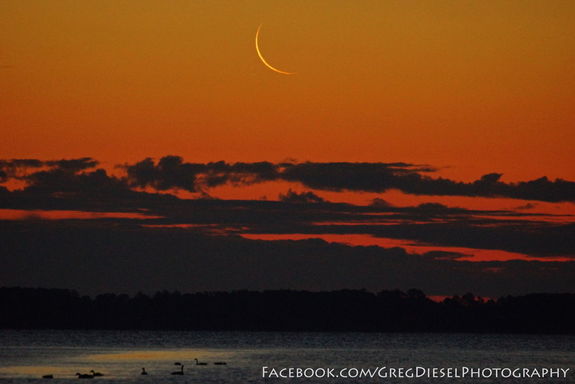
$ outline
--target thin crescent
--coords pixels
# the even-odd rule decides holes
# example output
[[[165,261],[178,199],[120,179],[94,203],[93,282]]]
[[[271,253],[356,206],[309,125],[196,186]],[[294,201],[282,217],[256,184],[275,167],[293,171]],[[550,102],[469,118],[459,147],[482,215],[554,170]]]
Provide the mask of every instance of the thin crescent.
[[[262,55],[259,48],[258,41],[258,39],[261,26],[261,23],[256,32],[255,41],[255,45],[257,53],[260,59],[263,63],[265,65],[270,69],[278,73],[286,75],[292,75],[296,73],[294,72],[288,72],[280,70],[274,67],[267,62]]]

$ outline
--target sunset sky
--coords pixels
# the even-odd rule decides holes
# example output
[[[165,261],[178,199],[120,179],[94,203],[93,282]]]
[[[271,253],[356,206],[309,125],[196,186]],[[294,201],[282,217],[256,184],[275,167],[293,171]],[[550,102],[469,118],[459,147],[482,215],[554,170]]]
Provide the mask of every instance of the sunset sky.
[[[104,161],[118,162],[174,154],[200,161],[219,160],[244,161],[296,159],[318,161],[407,161],[451,168],[444,172],[459,179],[473,179],[487,172],[500,171],[511,181],[542,176],[574,179],[575,105],[575,4],[571,1],[356,1],[147,1],[55,1],[5,0],[0,3],[0,64],[0,123],[5,131],[0,150],[7,157],[94,157]],[[253,37],[260,23],[262,51],[271,63],[286,70],[297,72],[297,76],[281,76],[265,68],[256,56]]]
[[[7,198],[0,208],[4,233],[25,233],[21,226],[64,225],[83,229],[111,221],[143,228],[193,232],[194,236],[226,236],[255,244],[298,240],[302,248],[310,238],[357,246],[401,247],[411,255],[432,252],[456,252],[460,260],[451,263],[529,260],[529,273],[541,290],[574,290],[573,284],[557,286],[539,272],[563,264],[568,277],[573,277],[575,205],[575,2],[568,0],[425,1],[421,0],[238,1],[146,0],[52,1],[2,0],[0,4],[0,157],[0,193]],[[486,294],[527,291],[508,280],[521,279],[516,271],[489,287],[478,285]],[[254,37],[261,24],[259,46],[269,64],[295,75],[283,75],[269,70],[257,56]],[[174,196],[187,216],[158,202],[157,193]],[[303,216],[280,223],[270,219],[279,213],[289,216],[292,203]],[[449,294],[465,286],[429,285],[435,294]],[[201,197],[222,199],[210,217],[205,200],[187,201]],[[252,209],[257,223],[231,213]],[[479,282],[481,270],[500,271],[503,265],[491,265],[472,272]],[[3,278],[20,285],[16,267]],[[54,286],[34,271],[29,281]],[[442,233],[452,231],[454,239],[441,238],[432,227]],[[216,284],[188,288],[218,289]],[[534,236],[531,244],[521,244],[527,236]],[[19,257],[15,248],[4,257]],[[223,288],[242,287],[242,280]],[[244,200],[252,203],[231,203],[227,200]],[[57,163],[64,158],[77,163]]]

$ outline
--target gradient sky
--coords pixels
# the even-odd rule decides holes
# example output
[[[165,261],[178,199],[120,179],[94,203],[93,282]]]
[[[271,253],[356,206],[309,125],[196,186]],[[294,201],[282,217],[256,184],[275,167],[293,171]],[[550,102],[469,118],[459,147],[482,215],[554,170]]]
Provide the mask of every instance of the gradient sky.
[[[487,172],[503,172],[508,181],[540,177],[575,179],[574,127],[575,115],[575,2],[515,0],[503,1],[273,1],[57,1],[3,0],[0,6],[0,125],[3,134],[0,151],[5,158],[58,158],[90,156],[111,163],[175,154],[197,161],[221,160],[242,161],[295,159],[317,161],[406,161],[444,167],[443,174],[461,180],[472,180]],[[261,50],[273,65],[298,74],[285,77],[269,70],[258,60],[254,47],[254,33],[261,22]]]

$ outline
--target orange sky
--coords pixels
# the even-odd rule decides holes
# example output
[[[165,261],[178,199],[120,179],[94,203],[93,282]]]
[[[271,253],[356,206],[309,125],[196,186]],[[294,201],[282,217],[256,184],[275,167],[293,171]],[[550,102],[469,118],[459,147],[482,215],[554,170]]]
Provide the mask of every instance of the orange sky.
[[[91,156],[110,164],[177,153],[190,161],[245,161],[294,159],[320,161],[405,161],[446,167],[442,175],[468,181],[492,170],[505,173],[504,181],[523,180],[543,176],[575,179],[575,107],[575,2],[570,0],[446,1],[401,0],[389,1],[186,1],[134,0],[63,1],[3,0],[0,5],[0,155],[5,158],[29,157],[47,159]],[[261,22],[261,50],[272,65],[298,74],[288,77],[272,72],[259,61],[254,48],[254,35]]]

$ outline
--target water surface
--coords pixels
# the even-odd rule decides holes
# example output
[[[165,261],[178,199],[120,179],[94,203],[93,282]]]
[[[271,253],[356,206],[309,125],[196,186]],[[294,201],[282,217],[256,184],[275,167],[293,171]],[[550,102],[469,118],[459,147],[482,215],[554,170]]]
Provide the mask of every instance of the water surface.
[[[28,383],[39,382],[62,383],[77,380],[75,372],[87,373],[93,370],[105,374],[87,382],[116,383],[172,383],[176,384],[209,383],[280,383],[290,382],[313,383],[380,383],[384,382],[411,383],[501,383],[575,383],[575,336],[553,335],[406,334],[368,333],[180,332],[145,331],[9,331],[0,331],[0,383]],[[415,367],[452,367],[571,368],[567,379],[400,379],[364,378],[355,380],[338,378],[330,379],[262,379],[262,366],[278,368],[290,367],[335,368]],[[182,377],[169,374],[180,369],[173,362],[182,362],[185,373]],[[56,379],[48,381],[40,378],[47,374],[53,374]],[[139,375],[143,366],[150,373],[146,376]],[[195,359],[208,364],[204,366],[195,365]],[[213,365],[221,360],[227,365]]]

